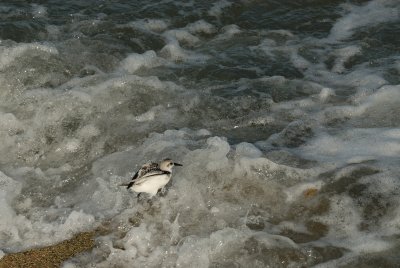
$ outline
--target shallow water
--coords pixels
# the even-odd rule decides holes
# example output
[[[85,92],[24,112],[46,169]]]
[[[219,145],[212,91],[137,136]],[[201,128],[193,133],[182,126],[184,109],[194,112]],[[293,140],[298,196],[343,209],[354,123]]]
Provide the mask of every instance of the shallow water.
[[[399,192],[400,114],[400,3],[394,0],[350,1],[198,1],[54,1],[28,3],[17,1],[1,1],[0,8],[0,199],[0,255],[52,244],[69,238],[79,232],[98,228],[108,230],[96,237],[96,249],[65,263],[64,267],[396,267],[399,263],[400,203]],[[185,166],[176,168],[166,193],[146,202],[117,185],[127,181],[140,165],[148,161],[157,161],[170,157]]]

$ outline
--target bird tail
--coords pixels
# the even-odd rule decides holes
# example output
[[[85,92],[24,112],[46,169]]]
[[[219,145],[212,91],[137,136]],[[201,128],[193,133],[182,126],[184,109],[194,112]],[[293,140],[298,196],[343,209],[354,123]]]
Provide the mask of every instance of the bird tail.
[[[128,190],[131,186],[132,188],[133,182],[133,181],[129,182],[128,182],[120,184],[119,186],[126,187],[127,187]]]

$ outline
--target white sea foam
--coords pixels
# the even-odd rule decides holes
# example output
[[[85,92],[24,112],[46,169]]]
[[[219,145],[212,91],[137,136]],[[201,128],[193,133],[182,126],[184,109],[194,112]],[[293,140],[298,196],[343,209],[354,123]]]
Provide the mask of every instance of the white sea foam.
[[[357,29],[362,27],[369,26],[373,26],[377,25],[381,23],[394,21],[398,20],[399,16],[399,11],[395,5],[395,1],[391,0],[375,0],[367,3],[367,4],[359,6],[346,4],[344,7],[348,13],[343,17],[336,22],[331,30],[329,38],[331,40],[343,40],[352,36]]]
[[[318,80],[322,80],[326,83],[329,83],[338,87],[342,86],[346,86],[361,90],[375,90],[388,83],[380,74],[375,72],[371,70],[360,69],[351,72],[347,74],[341,75],[328,71],[321,70],[316,72],[317,76],[322,77],[324,79],[317,78]]]
[[[348,46],[350,47],[346,47],[336,50],[335,53],[337,55],[334,66],[333,65],[332,71],[338,73],[342,73],[345,69],[345,68],[344,64],[352,57],[361,53],[361,48],[357,46]]]
[[[159,58],[154,51],[150,50],[151,51],[146,51],[145,53],[141,54],[134,53],[129,55],[126,59],[124,59],[121,63],[122,68],[130,73],[134,73],[135,72],[141,68],[151,68],[159,66],[163,64],[163,60]]]
[[[329,100],[329,98],[335,95],[334,90],[333,90],[330,88],[323,88],[319,94],[318,96],[321,102],[325,102]]]
[[[314,181],[316,182],[312,182],[300,183],[286,189],[284,191],[287,196],[286,202],[294,202],[298,200],[303,195],[305,195],[306,191],[310,189],[313,191],[319,191],[324,184],[324,182],[320,181]]]
[[[174,41],[176,40],[180,43],[181,43],[192,46],[199,42],[200,41],[199,38],[193,35],[187,31],[182,29],[178,30],[174,29],[176,30],[171,30],[164,32],[164,36],[170,41]]]
[[[241,33],[242,32],[239,26],[233,24],[231,25],[224,26],[221,30],[223,32],[219,34],[216,38],[219,39],[227,39],[231,38],[236,35]]]
[[[367,234],[359,230],[358,225],[361,222],[360,213],[357,206],[351,198],[346,196],[334,196],[331,203],[332,209],[329,216],[317,217],[323,222],[328,223],[331,227],[326,239],[336,245],[341,246],[350,245],[353,251],[355,252],[364,254],[383,251],[391,247],[392,243],[386,240],[378,234],[375,233]]]
[[[20,57],[25,53],[34,53],[37,51],[41,51],[50,54],[58,54],[58,50],[54,47],[46,45],[40,44],[31,43],[29,44],[22,44],[12,47],[0,47],[0,70],[4,70],[7,66],[19,57]]]
[[[8,133],[10,136],[14,135],[19,132],[23,131],[23,124],[11,113],[5,113],[7,114],[0,113],[0,131],[4,131]]]
[[[0,174],[1,185],[0,198],[3,205],[1,210],[2,220],[0,223],[1,247],[10,251],[14,251],[18,249],[24,249],[39,245],[46,245],[69,238],[76,232],[87,230],[93,227],[95,223],[93,216],[77,211],[73,211],[62,220],[47,221],[45,215],[50,217],[51,213],[57,215],[57,211],[50,209],[46,212],[40,212],[40,210],[32,209],[31,202],[26,200],[24,202],[26,207],[18,206],[21,209],[31,209],[32,213],[30,218],[20,215],[10,206],[21,192],[22,184],[1,173]]]
[[[299,69],[301,70],[305,70],[310,67],[311,64],[305,59],[299,55],[298,54],[294,49],[291,53],[291,61],[293,65],[294,66]]]
[[[209,57],[210,56],[194,53],[182,48],[179,44],[178,42],[170,42],[170,43],[166,45],[161,49],[160,54],[161,56],[174,62],[184,62],[188,61],[194,63],[202,63],[206,61]]]
[[[232,2],[231,2],[224,0],[220,0],[213,4],[213,6],[209,9],[208,14],[212,16],[218,17],[223,13],[223,9],[228,7],[232,5]]]
[[[18,43],[8,40],[1,40],[0,59],[0,199],[3,205],[0,211],[0,254],[53,244],[99,226],[108,231],[97,235],[95,248],[65,263],[62,267],[176,267],[244,267],[313,266],[323,261],[326,268],[357,263],[357,258],[368,255],[381,256],[397,247],[395,239],[399,234],[398,157],[400,151],[399,86],[395,85],[398,60],[388,44],[381,52],[386,58],[368,62],[363,58],[376,57],[372,40],[355,40],[358,31],[396,21],[398,16],[397,1],[377,0],[362,4],[344,4],[342,17],[333,22],[336,15],[323,22],[333,26],[328,37],[319,39],[302,30],[303,24],[295,29],[266,30],[263,23],[274,25],[274,17],[250,30],[242,12],[260,4],[247,1],[235,3],[223,0],[198,9],[196,2],[181,4],[177,17],[168,13],[158,18],[161,7],[172,4],[168,1],[143,6],[140,14],[151,14],[151,18],[125,22],[125,16],[118,15],[121,23],[109,20],[114,15],[78,13],[70,16],[66,24],[46,25],[38,36],[50,43]],[[149,202],[140,199],[119,185],[128,181],[144,162],[160,160],[169,157],[184,165],[176,168],[166,191]],[[256,78],[243,76],[235,71],[232,79],[219,71],[257,68]],[[53,14],[40,13],[43,6],[37,6],[36,21],[51,21]],[[138,55],[131,47],[133,40],[147,51]],[[228,10],[242,15],[229,19]],[[2,19],[18,16],[18,12],[3,15]],[[34,14],[33,6],[29,5],[26,14]],[[132,36],[125,36],[127,27]]]
[[[165,58],[171,60],[175,62],[183,62],[188,61],[194,63],[201,63],[206,61],[209,57],[208,55],[200,54],[184,48],[181,46],[187,46],[192,47],[200,42],[199,34],[214,34],[216,31],[215,27],[211,24],[203,20],[201,20],[189,24],[182,28],[169,30],[164,32],[163,35],[167,43],[160,51],[160,55]]]
[[[388,137],[386,133],[390,133],[394,130],[370,129],[354,129],[345,131],[339,135],[332,136],[328,134],[322,134],[322,133],[309,143],[301,148],[302,153],[309,158],[337,161],[341,163],[346,162],[351,162],[355,157],[359,157],[376,159],[390,157],[388,158],[396,157],[400,152],[400,141],[398,137]]]
[[[148,30],[156,32],[161,32],[165,31],[168,27],[168,22],[164,20],[156,19],[143,19],[145,20],[140,20],[132,22],[129,24],[131,25],[138,28],[146,30]]]
[[[190,32],[194,34],[212,34],[216,32],[216,30],[215,26],[203,20],[200,20],[193,23],[188,24],[185,28],[187,28],[189,31]]]

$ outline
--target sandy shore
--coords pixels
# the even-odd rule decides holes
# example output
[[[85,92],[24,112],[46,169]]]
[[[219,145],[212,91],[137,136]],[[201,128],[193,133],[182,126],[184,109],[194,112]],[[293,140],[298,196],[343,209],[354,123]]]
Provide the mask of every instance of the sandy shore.
[[[8,254],[0,260],[0,268],[12,268],[16,267],[25,268],[52,268],[59,267],[63,262],[76,255],[82,252],[89,250],[94,247],[94,240],[95,232],[83,232],[70,239],[55,245],[41,248],[33,249],[23,252]]]

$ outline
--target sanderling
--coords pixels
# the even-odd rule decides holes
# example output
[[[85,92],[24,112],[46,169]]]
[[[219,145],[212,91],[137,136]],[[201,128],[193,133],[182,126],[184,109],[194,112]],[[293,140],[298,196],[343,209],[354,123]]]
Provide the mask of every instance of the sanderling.
[[[131,189],[131,190],[140,194],[144,192],[150,194],[150,198],[151,197],[157,194],[158,190],[162,189],[170,180],[172,175],[172,170],[173,166],[182,166],[181,164],[175,163],[170,159],[164,159],[159,165],[156,163],[147,163],[142,166],[135,174],[132,179],[130,183],[126,184],[122,184],[121,186],[127,186],[127,189]]]

